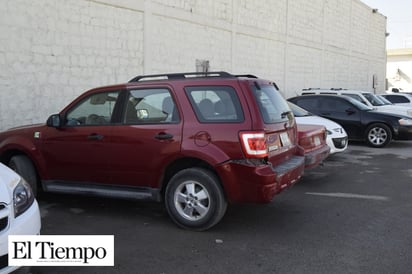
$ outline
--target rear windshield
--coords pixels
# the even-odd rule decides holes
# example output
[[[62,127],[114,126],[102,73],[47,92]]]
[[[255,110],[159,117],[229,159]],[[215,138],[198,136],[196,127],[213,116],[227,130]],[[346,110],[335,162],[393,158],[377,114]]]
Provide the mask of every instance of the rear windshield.
[[[254,85],[252,89],[261,114],[265,123],[268,124],[281,122],[288,121],[291,110],[285,100],[274,86],[264,86]]]

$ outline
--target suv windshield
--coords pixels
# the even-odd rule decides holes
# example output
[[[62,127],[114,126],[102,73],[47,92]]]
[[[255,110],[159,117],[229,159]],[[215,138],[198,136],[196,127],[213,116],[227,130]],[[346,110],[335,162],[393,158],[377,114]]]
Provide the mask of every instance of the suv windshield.
[[[375,95],[386,105],[392,105],[394,104],[387,99],[381,95]]]
[[[288,105],[285,100],[274,86],[269,85],[265,86],[253,85],[252,87],[255,98],[264,121],[267,124],[276,123],[288,120],[290,115],[291,111]]]
[[[382,106],[386,104],[378,97],[374,94],[370,93],[363,93],[362,95],[374,106]]]

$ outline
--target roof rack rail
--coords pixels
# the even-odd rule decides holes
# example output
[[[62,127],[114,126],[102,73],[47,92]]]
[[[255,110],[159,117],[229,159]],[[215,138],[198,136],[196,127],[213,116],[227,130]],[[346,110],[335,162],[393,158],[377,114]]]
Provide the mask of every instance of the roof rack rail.
[[[252,78],[256,78],[257,80],[258,77],[254,75],[250,74],[241,74],[239,75],[233,75],[236,77]]]
[[[320,88],[306,88],[302,89],[302,91],[316,90],[320,90]]]
[[[215,72],[194,72],[178,73],[162,74],[144,75],[140,75],[135,77],[128,82],[138,82],[142,80],[150,80],[175,79],[179,79],[196,78],[196,77],[200,78],[207,77],[226,78],[230,78],[237,77],[227,72],[222,71],[219,71]]]
[[[344,88],[330,88],[330,90],[338,91],[341,90],[348,90]]]

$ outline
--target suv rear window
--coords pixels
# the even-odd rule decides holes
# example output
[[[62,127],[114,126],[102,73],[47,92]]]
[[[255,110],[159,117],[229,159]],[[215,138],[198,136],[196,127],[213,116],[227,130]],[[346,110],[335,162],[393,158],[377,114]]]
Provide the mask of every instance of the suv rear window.
[[[282,122],[288,120],[287,113],[291,111],[287,103],[278,91],[274,86],[258,86],[254,85],[253,88],[253,92],[261,114],[265,123],[268,124]]]
[[[235,91],[232,87],[224,86],[203,86],[199,87],[186,87],[185,90],[199,121],[205,123],[212,122],[210,123],[221,122],[243,122],[244,117],[240,103]]]

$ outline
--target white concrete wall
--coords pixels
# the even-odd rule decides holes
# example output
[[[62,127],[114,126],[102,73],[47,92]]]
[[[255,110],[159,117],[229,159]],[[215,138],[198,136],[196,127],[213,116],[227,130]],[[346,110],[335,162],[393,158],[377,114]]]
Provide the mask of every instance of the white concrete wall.
[[[196,59],[210,60],[211,70],[224,70],[234,73],[249,73],[276,81],[287,98],[303,88],[314,87],[334,87],[372,89],[372,78],[375,73],[378,77],[378,91],[384,89],[386,61],[385,42],[386,18],[358,0],[201,0],[0,0],[0,130],[19,125],[45,121],[50,113],[55,113],[84,91],[93,87],[127,81],[135,75],[166,72],[195,71]]]

